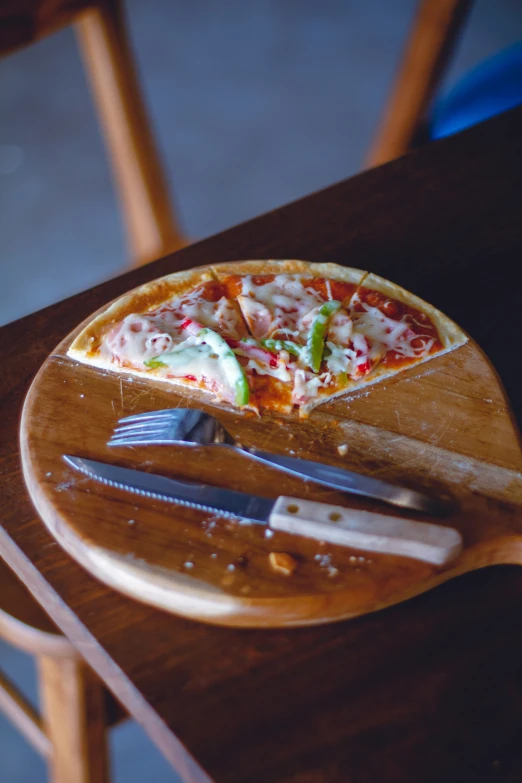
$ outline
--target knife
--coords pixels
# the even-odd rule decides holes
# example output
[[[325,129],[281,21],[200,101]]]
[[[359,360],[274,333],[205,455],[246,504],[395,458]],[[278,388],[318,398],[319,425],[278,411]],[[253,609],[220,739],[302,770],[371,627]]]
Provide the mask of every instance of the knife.
[[[276,531],[282,531],[357,549],[404,556],[444,566],[461,552],[462,540],[460,533],[452,528],[365,511],[284,496],[274,500],[227,489],[181,480],[70,455],[63,455],[68,465],[102,484],[150,498],[177,504],[250,523],[262,524]]]

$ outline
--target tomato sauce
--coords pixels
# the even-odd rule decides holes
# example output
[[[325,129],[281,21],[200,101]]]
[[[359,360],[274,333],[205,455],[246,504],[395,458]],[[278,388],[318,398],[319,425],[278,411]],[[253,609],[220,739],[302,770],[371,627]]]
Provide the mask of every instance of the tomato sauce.
[[[196,292],[200,298],[210,302],[217,302],[223,297],[227,297],[227,291],[225,285],[217,281],[211,280],[205,282],[197,288],[195,292],[191,293],[191,297]]]
[[[351,298],[357,286],[352,283],[330,280],[328,286],[326,279],[320,278],[312,278],[302,277],[301,279],[304,289],[314,289],[326,302],[331,298],[336,300],[343,301]],[[229,298],[235,298],[242,293],[242,275],[230,275],[223,280],[223,285],[226,287]],[[257,286],[261,286],[273,282],[275,274],[259,274],[251,276],[253,284]]]
[[[230,275],[225,278],[222,283],[226,290],[229,298],[233,299],[242,294],[242,280],[246,275]],[[266,275],[253,275],[252,280],[255,285],[263,285],[267,283],[272,282],[274,278],[274,274]]]
[[[269,409],[284,412],[289,412],[293,407],[291,398],[292,390],[290,386],[271,376],[253,374],[251,381],[251,400],[261,408]]]
[[[356,284],[341,281],[329,280],[327,286],[327,280],[322,278],[314,278],[309,280],[303,281],[303,285],[307,288],[312,288],[318,292],[326,302],[331,298],[345,303],[345,300],[350,300],[356,288]]]
[[[428,315],[400,301],[368,288],[362,287],[358,291],[358,297],[360,301],[378,309],[385,315],[397,321],[403,320],[414,333],[419,335],[419,339],[411,341],[412,346],[421,350],[425,342],[425,338],[434,340],[429,352],[431,354],[443,348],[437,329]],[[379,364],[395,369],[411,364],[413,360],[409,357],[402,356],[394,351],[389,351]],[[355,304],[354,310],[362,311],[361,304]]]

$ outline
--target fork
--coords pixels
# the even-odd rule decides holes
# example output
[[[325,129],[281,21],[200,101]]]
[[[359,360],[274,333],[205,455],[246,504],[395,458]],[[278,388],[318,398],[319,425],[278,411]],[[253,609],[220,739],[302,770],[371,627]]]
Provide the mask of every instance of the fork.
[[[174,445],[208,446],[229,449],[247,455],[258,462],[278,468],[289,474],[310,480],[329,488],[377,499],[392,505],[433,514],[445,514],[449,510],[446,503],[418,492],[350,471],[325,464],[300,458],[266,452],[256,448],[244,446],[229,433],[218,419],[203,411],[196,409],[176,408],[133,415],[120,419],[107,446]]]

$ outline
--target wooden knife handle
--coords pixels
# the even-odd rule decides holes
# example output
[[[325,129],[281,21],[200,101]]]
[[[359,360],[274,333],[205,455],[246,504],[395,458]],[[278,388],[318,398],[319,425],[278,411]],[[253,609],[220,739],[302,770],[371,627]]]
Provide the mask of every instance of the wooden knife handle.
[[[399,555],[429,562],[438,565],[443,565],[456,558],[462,548],[462,538],[460,533],[452,528],[365,511],[288,497],[280,496],[276,502],[269,518],[269,525],[273,529],[368,551]]]

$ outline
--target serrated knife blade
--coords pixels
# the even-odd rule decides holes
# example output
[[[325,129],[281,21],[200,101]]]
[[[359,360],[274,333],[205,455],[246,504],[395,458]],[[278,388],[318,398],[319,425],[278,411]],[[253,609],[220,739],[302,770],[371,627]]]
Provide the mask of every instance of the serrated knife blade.
[[[64,459],[70,466],[103,484],[132,492],[141,496],[184,505],[197,510],[209,511],[213,513],[217,511],[223,516],[237,518],[264,524],[267,523],[276,501],[232,490],[175,479],[143,471],[122,467],[85,458],[68,455],[64,455]]]

